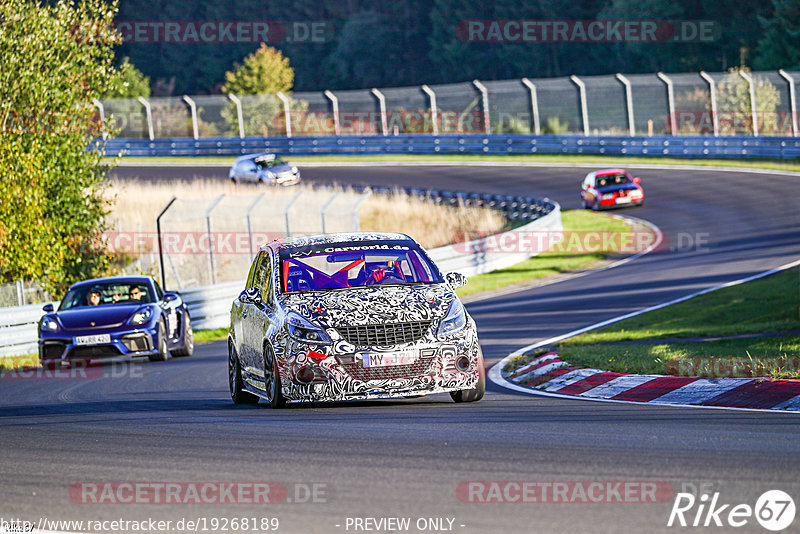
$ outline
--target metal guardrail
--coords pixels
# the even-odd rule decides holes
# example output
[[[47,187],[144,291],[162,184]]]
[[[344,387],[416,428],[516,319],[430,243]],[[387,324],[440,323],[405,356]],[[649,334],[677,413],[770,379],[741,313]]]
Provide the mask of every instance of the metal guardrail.
[[[459,244],[432,249],[428,252],[443,272],[458,271],[468,276],[510,266],[542,251],[521,249],[501,250],[486,245],[490,242],[520,242],[519,236],[533,232],[545,232],[550,236],[559,236],[562,230],[560,206],[556,202],[525,197],[514,197],[438,191],[408,190],[410,194],[428,196],[442,202],[452,203],[461,202],[494,207],[510,215],[516,214],[516,219],[532,221],[514,230]],[[185,290],[180,293],[187,305],[195,329],[214,329],[228,326],[231,303],[244,288],[244,280]],[[37,352],[37,324],[42,315],[42,305],[33,305],[0,309],[0,357]]]
[[[167,138],[154,140],[125,138],[109,139],[106,146],[107,153],[129,156],[232,156],[262,151],[274,151],[282,154],[309,155],[434,154],[592,154],[639,156],[768,158],[787,159],[800,158],[800,137],[756,137],[745,135],[720,137],[696,135],[688,136],[589,136],[567,135],[491,134],[487,135],[471,134],[425,135],[406,134],[402,135],[261,137]]]

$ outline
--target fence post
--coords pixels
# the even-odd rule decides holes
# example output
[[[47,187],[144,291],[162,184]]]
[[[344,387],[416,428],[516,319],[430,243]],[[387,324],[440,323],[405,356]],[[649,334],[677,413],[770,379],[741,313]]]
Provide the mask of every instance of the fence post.
[[[583,81],[573,74],[570,79],[579,88],[579,96],[581,109],[581,113],[584,133],[585,137],[589,135],[588,110],[585,85]]]
[[[199,137],[199,132],[198,121],[197,108],[194,100],[187,95],[183,95],[183,99],[190,107],[192,122],[193,137],[196,141]]]
[[[792,118],[792,130],[793,136],[798,137],[798,123],[796,99],[794,78],[781,68],[778,72],[785,79],[786,79],[789,85],[790,111]]]
[[[491,133],[490,116],[488,94],[488,89],[477,79],[472,82],[481,93],[482,103],[482,107],[484,118],[484,130],[487,135]]]
[[[321,229],[323,234],[327,233],[326,232],[326,212],[329,207],[333,202],[339,195],[339,192],[334,192],[331,196],[325,203],[322,207],[320,211],[321,221]]]
[[[535,84],[527,78],[522,78],[521,81],[529,90],[532,110],[532,118],[534,125],[534,131],[535,135],[541,135],[540,120],[537,93]]]
[[[152,117],[151,108],[150,104],[147,100],[140,96],[136,99],[143,105],[146,113],[146,118],[148,126],[148,131],[150,141],[154,140],[154,131]]]
[[[161,218],[176,200],[178,197],[173,196],[161,211],[156,218],[157,239],[158,243],[161,283],[164,288],[166,288],[166,284],[164,264],[164,253],[161,232],[160,222]]]
[[[281,92],[277,92],[276,94],[278,98],[282,101],[284,107],[284,111],[286,127],[286,137],[292,137],[291,118],[291,111],[290,100],[285,94]]]
[[[714,137],[719,135],[719,130],[718,109],[716,93],[716,84],[712,77],[704,71],[700,71],[699,75],[708,83],[711,97],[711,109]]]
[[[240,139],[245,137],[243,118],[243,115],[241,101],[238,97],[232,94],[228,94],[228,98],[233,102],[236,107],[237,117],[238,130]]]
[[[284,208],[285,225],[286,237],[291,237],[290,229],[290,225],[289,214],[291,208],[299,198],[302,194],[302,191],[295,193],[295,195]]]
[[[104,127],[105,125],[105,119],[104,106],[100,100],[93,98],[92,101],[93,105],[97,108],[99,114],[100,120],[101,131],[103,139],[107,139],[107,132]]]
[[[381,129],[384,136],[388,135],[388,122],[386,106],[385,98],[382,92],[375,88],[371,88],[371,92],[378,100],[381,119]]]
[[[339,114],[338,99],[334,94],[334,93],[328,90],[324,90],[324,95],[331,101],[333,112],[335,135],[341,135]]]
[[[214,243],[211,236],[211,213],[219,203],[225,196],[225,194],[221,194],[213,200],[211,204],[205,213],[207,235],[209,246],[209,272],[211,285],[215,285],[216,281],[215,264],[213,250],[214,252]]]
[[[759,136],[758,121],[758,114],[756,96],[755,80],[750,74],[740,69],[739,74],[749,85],[749,90],[751,109],[751,114],[753,133],[755,137]]]
[[[427,85],[423,84],[421,87],[422,91],[426,93],[430,100],[430,107],[432,122],[432,131],[433,135],[438,135],[439,131],[438,126],[438,114],[436,98],[435,92]]]
[[[260,201],[264,197],[265,193],[262,193],[256,197],[256,198],[248,207],[246,213],[246,226],[248,234],[249,244],[249,252],[252,258],[253,252],[253,240],[252,233],[251,220],[250,216],[253,209]]]
[[[667,92],[668,111],[671,135],[675,136],[678,129],[677,126],[677,118],[675,114],[675,105],[673,84],[670,78],[662,72],[658,72],[657,77],[665,83]]]
[[[17,301],[19,306],[23,306],[25,304],[24,299],[24,289],[22,283],[22,282],[19,278],[16,282]]]
[[[360,224],[359,209],[368,198],[372,195],[372,191],[370,188],[366,188],[362,194],[360,198],[354,207],[352,216],[353,218],[353,229],[352,231],[356,232],[360,231]]]
[[[616,78],[625,86],[626,103],[629,131],[629,136],[635,136],[635,125],[631,83],[622,73],[616,73]]]

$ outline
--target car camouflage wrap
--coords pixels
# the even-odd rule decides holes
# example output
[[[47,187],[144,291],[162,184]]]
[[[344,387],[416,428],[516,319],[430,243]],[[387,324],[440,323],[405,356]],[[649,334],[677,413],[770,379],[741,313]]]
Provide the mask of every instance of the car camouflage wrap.
[[[419,245],[405,235],[357,233],[321,236],[280,241],[263,247],[252,268],[248,285],[257,280],[261,258],[271,259],[271,283],[248,287],[233,305],[230,348],[241,360],[242,383],[246,392],[271,400],[267,390],[270,383],[269,359],[273,354],[281,399],[291,402],[306,401],[326,401],[413,396],[444,392],[461,392],[483,386],[483,359],[478,342],[475,324],[463,308],[450,283],[444,279]],[[365,285],[354,287],[347,285],[347,271],[355,272],[362,268],[364,258],[354,260],[342,271],[329,275],[315,271],[315,278],[330,284],[344,281],[345,287],[315,288],[289,291],[285,265],[299,259],[328,254],[331,261],[338,254],[345,254],[344,264],[359,255],[377,254],[382,258],[387,251],[405,258],[418,253],[421,267],[428,266],[423,282]],[[256,305],[246,301],[257,300],[264,287],[278,288],[262,300],[274,299],[274,305]],[[246,306],[257,309],[263,320],[242,320],[239,308]],[[382,281],[394,280],[390,275]]]

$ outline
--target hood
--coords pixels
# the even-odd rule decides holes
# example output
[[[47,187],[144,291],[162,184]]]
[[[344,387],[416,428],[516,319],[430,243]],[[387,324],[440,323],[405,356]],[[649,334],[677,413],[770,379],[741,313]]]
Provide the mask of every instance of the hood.
[[[347,326],[431,320],[435,318],[443,317],[455,295],[446,283],[427,285],[377,286],[337,290],[294,293],[283,295],[287,311],[293,311],[323,327]]]
[[[623,184],[618,184],[608,185],[604,187],[597,187],[597,190],[601,193],[609,193],[617,191],[635,190],[639,188],[635,184],[631,183],[625,183]]]
[[[61,311],[54,314],[65,329],[88,329],[113,326],[118,325],[126,321],[139,309],[145,307],[140,304],[126,305],[128,304],[113,304],[93,307],[88,306]],[[91,322],[95,322],[93,327]]]
[[[279,174],[292,171],[292,164],[284,163],[285,164],[276,165],[270,168],[261,168],[260,171],[263,174],[270,172],[274,174]]]

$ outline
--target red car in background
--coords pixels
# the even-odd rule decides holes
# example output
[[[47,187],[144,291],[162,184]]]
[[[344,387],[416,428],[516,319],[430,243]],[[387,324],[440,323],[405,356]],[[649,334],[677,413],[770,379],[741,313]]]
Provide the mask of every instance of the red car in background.
[[[582,208],[590,208],[594,210],[606,209],[631,205],[642,205],[644,201],[644,194],[640,177],[632,177],[625,169],[605,169],[587,174],[582,184],[581,191]]]

